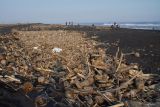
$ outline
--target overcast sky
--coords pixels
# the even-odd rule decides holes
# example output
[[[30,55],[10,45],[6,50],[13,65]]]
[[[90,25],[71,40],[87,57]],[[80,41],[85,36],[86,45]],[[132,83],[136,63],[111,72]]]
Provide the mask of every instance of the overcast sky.
[[[65,21],[84,22],[108,22],[112,21],[123,22],[139,22],[144,21],[142,22],[160,21],[160,0],[0,0],[0,23],[29,23],[33,22],[46,23],[64,23]]]

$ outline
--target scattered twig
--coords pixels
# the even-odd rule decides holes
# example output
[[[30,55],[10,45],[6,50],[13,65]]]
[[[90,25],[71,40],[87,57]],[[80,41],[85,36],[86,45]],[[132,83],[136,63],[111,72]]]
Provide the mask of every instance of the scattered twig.
[[[116,62],[117,61],[119,52],[119,47],[118,47],[115,57]]]
[[[93,69],[100,75],[102,75],[102,73],[96,68]]]
[[[41,72],[46,72],[55,73],[55,71],[48,69],[40,68],[36,67],[38,68],[34,67],[35,70]]]
[[[115,72],[119,72],[118,71],[121,65],[123,58],[123,53],[121,53],[121,55],[119,63],[117,68]]]
[[[0,81],[0,85],[5,87],[6,89],[6,85],[8,87],[13,91],[18,91],[19,89],[20,88],[17,89],[7,83],[5,82],[7,81],[1,80]]]
[[[66,67],[70,74],[71,72],[72,74],[72,72],[67,65]]]
[[[115,105],[109,106],[110,107],[120,107],[124,106],[124,103],[122,102],[120,103],[119,103]]]
[[[68,62],[68,60],[63,56],[59,54],[52,54],[61,58],[65,61]]]
[[[90,65],[92,67],[103,70],[106,70],[106,67],[104,66],[102,66]]]
[[[6,75],[4,76],[0,76],[0,78],[8,78],[10,82],[13,82],[14,81],[18,83],[22,83],[21,82],[20,80],[16,78],[11,76]]]
[[[112,102],[111,99],[110,99],[104,94],[97,90],[97,93],[103,97],[108,103],[111,103]]]
[[[126,66],[128,67],[118,70],[121,72],[129,71],[130,69],[134,69],[135,67],[135,65],[130,65],[132,66]]]
[[[92,106],[94,107],[98,106],[97,105],[97,103]]]
[[[87,78],[89,78],[91,74],[92,71],[91,70],[89,60],[90,57],[88,57],[86,62],[87,64],[88,69],[88,73]]]
[[[77,73],[78,76],[84,79],[85,79],[87,78],[83,75],[79,73]]]
[[[119,90],[123,88],[126,88],[138,75],[140,75],[141,72],[139,72],[129,80],[121,85],[120,87],[113,89],[106,90],[104,91],[100,91],[105,93],[106,92],[113,92]]]

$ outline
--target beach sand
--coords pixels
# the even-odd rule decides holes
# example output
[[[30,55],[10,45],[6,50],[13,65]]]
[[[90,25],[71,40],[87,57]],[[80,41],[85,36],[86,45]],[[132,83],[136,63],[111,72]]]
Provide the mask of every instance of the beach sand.
[[[50,98],[52,98],[51,103],[57,106],[58,103],[63,105],[59,107],[64,107],[64,105],[75,105],[81,107],[81,101],[82,105],[87,104],[91,106],[97,105],[101,106],[105,105],[106,106],[117,104],[122,106],[126,104],[132,107],[136,106],[139,107],[152,105],[157,107],[159,104],[159,75],[155,75],[160,73],[160,32],[158,31],[122,29],[120,28],[116,29],[112,29],[108,27],[84,26],[71,26],[55,25],[33,24],[26,24],[24,25],[6,25],[0,26],[0,65],[1,81],[2,86],[0,89],[1,93],[6,93],[0,102],[0,104],[11,104],[6,101],[15,101],[12,105],[16,105],[18,101],[23,103],[24,107],[35,107],[35,105],[41,105],[50,104]],[[20,91],[28,95],[27,97],[23,95],[19,95]],[[61,101],[67,101],[74,101],[67,104]],[[78,101],[79,106],[77,104],[76,99],[84,98]],[[122,54],[122,52],[125,58],[120,58]],[[119,57],[115,57],[117,52]],[[119,90],[120,95],[116,95]],[[61,50],[56,52],[55,49]],[[14,98],[12,96],[14,90]],[[107,95],[107,99],[103,97]],[[16,85],[14,81],[18,82]],[[116,51],[119,49],[119,52]],[[22,88],[22,90],[18,90]]]
[[[127,63],[138,63],[143,70],[144,71],[148,73],[156,73],[160,74],[160,31],[145,30],[141,30],[135,29],[137,30],[131,29],[118,29],[116,30],[110,29],[106,30],[92,31],[87,32],[87,33],[90,38],[94,38],[94,39],[103,43],[102,45],[101,43],[102,48],[104,45],[107,49],[107,53],[108,53],[115,56],[118,46],[123,53],[128,53],[135,52],[139,53],[140,57],[136,57],[132,55],[126,56],[126,59]]]
[[[126,59],[126,63],[137,63],[144,72],[151,73],[155,73],[160,74],[160,31],[149,30],[127,29],[122,28],[116,29],[112,29],[108,27],[85,26],[71,26],[57,25],[53,25],[37,23],[38,24],[30,24],[10,25],[1,25],[0,29],[0,33],[8,33],[13,31],[16,29],[24,31],[53,31],[62,30],[71,32],[75,31],[80,32],[85,34],[88,39],[92,39],[102,43],[98,45],[101,47],[105,47],[107,50],[107,54],[115,55],[118,48],[124,53],[128,53],[135,52],[139,54],[141,56],[137,57],[133,56],[135,55],[129,55],[125,57]]]

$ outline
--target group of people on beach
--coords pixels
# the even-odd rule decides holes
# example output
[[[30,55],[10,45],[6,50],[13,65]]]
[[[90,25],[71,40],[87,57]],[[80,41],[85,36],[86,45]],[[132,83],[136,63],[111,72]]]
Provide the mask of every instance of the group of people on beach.
[[[73,22],[66,22],[65,25],[68,26],[73,26]]]
[[[110,26],[112,29],[117,29],[121,27],[115,22]],[[69,21],[68,23],[66,20],[65,25],[68,26],[73,26],[73,24],[74,26],[73,21]],[[95,25],[93,24],[90,26],[95,27]],[[81,26],[79,24],[76,26]]]
[[[120,28],[120,27],[115,21],[111,26],[112,29],[116,29]]]

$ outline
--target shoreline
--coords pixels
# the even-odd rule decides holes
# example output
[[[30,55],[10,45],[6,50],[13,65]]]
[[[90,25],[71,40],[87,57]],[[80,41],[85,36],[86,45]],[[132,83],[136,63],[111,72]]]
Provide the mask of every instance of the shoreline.
[[[81,28],[85,27],[94,28],[106,29],[110,29],[112,24],[108,25],[103,25],[93,24],[95,23],[91,24],[92,23],[88,24],[82,24],[84,23],[80,24],[68,25],[67,26],[64,24],[50,24],[36,23],[20,23],[16,24],[0,24],[0,28],[6,27],[13,28],[17,27],[17,26],[21,27],[19,26],[23,27],[32,26],[37,26],[42,27],[40,26],[45,26],[49,28],[55,30],[53,29],[57,27],[57,26],[62,28],[60,29],[68,27],[71,28],[79,28],[77,27]],[[144,26],[144,28],[142,26],[142,28],[138,26],[139,27],[129,26],[124,26],[126,27],[122,26],[124,25],[118,24],[120,28],[117,29],[124,29],[129,30],[127,29],[132,30],[138,30],[153,31],[160,31],[159,27],[158,30],[156,27],[158,27],[158,26],[153,27],[151,28],[145,28],[146,27],[150,27],[148,26]],[[49,26],[51,27],[48,27]]]

